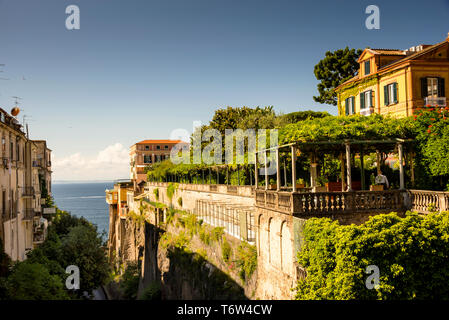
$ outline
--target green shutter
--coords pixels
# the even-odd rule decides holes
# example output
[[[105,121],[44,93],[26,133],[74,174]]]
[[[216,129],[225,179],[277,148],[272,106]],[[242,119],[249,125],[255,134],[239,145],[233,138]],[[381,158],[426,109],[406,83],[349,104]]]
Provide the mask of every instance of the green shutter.
[[[364,109],[365,107],[365,93],[363,92],[361,93],[360,94],[360,109]]]
[[[352,101],[352,114],[355,114],[355,97],[351,97]]]
[[[421,88],[422,98],[424,98],[428,96],[427,85],[427,78],[421,78]]]
[[[350,98],[346,98],[345,101],[345,114],[348,115],[349,115],[348,103],[348,99]]]
[[[393,97],[394,103],[398,103],[398,85],[399,84],[395,83],[393,85]]]
[[[373,107],[373,91],[371,90],[369,94],[369,107]]]
[[[445,97],[445,83],[444,78],[438,78],[438,97]]]
[[[386,86],[388,85],[384,86],[384,105],[387,106],[389,105],[389,99],[388,90],[388,86]]]

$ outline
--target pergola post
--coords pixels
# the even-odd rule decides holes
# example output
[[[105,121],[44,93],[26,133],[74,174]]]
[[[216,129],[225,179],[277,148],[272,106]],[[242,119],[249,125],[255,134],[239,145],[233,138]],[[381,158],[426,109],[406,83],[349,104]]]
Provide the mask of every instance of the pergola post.
[[[399,161],[399,165],[400,183],[400,190],[401,190],[405,189],[404,176],[403,157],[403,147],[402,143],[399,143],[398,145]]]
[[[287,170],[286,168],[285,159],[283,159],[284,175],[284,187],[287,187]]]
[[[379,150],[376,150],[376,160],[377,170],[377,174],[380,174],[381,170],[381,156]]]
[[[346,157],[347,175],[347,191],[352,191],[352,187],[351,168],[351,158],[350,143],[348,142],[345,143],[346,151]]]
[[[265,173],[264,171],[265,177],[265,190],[268,190],[268,179],[267,162],[267,152],[265,149],[264,153],[265,167]]]
[[[237,163],[237,175],[238,181],[237,185],[240,185],[240,173],[239,166]]]
[[[296,189],[296,146],[292,145],[294,146],[291,146],[292,160],[292,191],[294,192],[298,191]]]
[[[341,171],[340,175],[341,181],[341,190],[342,192],[346,191],[345,178],[345,163],[343,153],[340,153],[340,159]]]
[[[256,152],[255,163],[255,187],[257,190],[258,186],[258,175],[257,160],[257,155],[258,155]]]
[[[277,191],[279,191],[281,186],[280,168],[280,163],[279,148],[276,148],[276,167],[277,185]]]
[[[361,189],[364,190],[365,190],[365,178],[364,161],[364,149],[363,145],[360,145],[360,152],[361,170]]]
[[[316,158],[314,154],[311,154],[310,175],[310,183],[312,188],[313,188],[317,186],[317,167]]]

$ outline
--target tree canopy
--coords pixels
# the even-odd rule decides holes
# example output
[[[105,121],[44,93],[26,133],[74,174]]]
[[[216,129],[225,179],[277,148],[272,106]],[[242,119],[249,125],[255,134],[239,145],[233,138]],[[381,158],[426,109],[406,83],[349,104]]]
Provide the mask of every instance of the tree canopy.
[[[334,51],[327,51],[324,58],[317,63],[314,68],[314,72],[316,79],[320,81],[317,86],[319,95],[313,97],[314,101],[325,104],[337,106],[337,99],[335,91],[334,91],[337,86],[355,76],[359,67],[357,60],[362,52],[362,49],[349,49],[347,46],[345,49],[341,49]]]

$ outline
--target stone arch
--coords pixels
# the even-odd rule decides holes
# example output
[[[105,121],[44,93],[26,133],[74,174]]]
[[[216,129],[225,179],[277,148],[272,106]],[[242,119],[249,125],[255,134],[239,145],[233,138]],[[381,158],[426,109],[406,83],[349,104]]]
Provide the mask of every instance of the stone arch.
[[[263,222],[263,215],[261,214],[259,214],[256,221],[257,221],[257,245],[258,255],[260,256],[261,249],[260,245],[260,241],[261,231],[263,230],[262,226]]]
[[[283,220],[282,221],[280,225],[279,238],[280,256],[280,267],[281,271],[284,271],[283,251],[286,248],[283,248],[283,229],[285,228],[286,222],[287,221]]]
[[[271,263],[271,255],[272,251],[271,248],[273,244],[271,242],[271,226],[273,222],[273,218],[271,217],[270,217],[267,222],[267,231],[268,253],[268,262]]]
[[[293,243],[291,238],[291,234],[290,225],[285,219],[282,223],[280,233],[281,248],[282,248],[281,256],[282,270],[288,274],[292,274],[293,270],[292,270],[294,263],[293,247]]]

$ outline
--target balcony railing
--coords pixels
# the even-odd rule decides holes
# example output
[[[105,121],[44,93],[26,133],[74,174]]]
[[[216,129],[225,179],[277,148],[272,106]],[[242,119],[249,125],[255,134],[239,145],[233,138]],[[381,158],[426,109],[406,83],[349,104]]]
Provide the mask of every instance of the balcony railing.
[[[30,208],[26,208],[28,209],[24,209],[23,214],[23,220],[32,220],[34,218],[35,214],[35,213],[34,209]]]
[[[21,195],[22,193],[22,197],[30,197],[34,196],[35,192],[34,194],[34,187],[22,187],[21,190],[22,190]]]
[[[426,97],[425,100],[425,104],[427,105],[436,106],[445,107],[446,105],[446,97]]]

